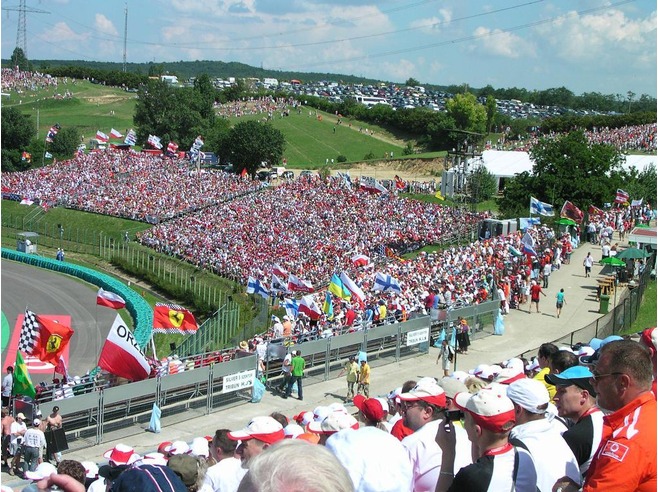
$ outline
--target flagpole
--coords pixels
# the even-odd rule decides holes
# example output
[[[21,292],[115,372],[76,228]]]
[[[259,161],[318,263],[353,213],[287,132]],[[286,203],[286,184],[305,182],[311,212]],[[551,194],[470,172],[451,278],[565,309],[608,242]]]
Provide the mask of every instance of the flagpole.
[[[151,346],[153,354],[153,357],[157,362],[158,358],[157,360],[156,350],[154,342],[154,334],[152,333],[150,341],[151,341]]]

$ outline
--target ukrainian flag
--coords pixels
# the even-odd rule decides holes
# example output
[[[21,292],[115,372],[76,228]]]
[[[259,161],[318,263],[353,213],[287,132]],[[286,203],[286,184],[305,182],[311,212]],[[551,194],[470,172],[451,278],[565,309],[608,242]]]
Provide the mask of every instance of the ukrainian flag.
[[[337,297],[343,299],[351,299],[351,292],[347,289],[338,275],[334,273],[332,276],[330,283],[328,287],[328,290]]]
[[[326,314],[327,320],[333,320],[334,315],[333,310],[333,305],[331,293],[328,290],[325,295],[325,300],[323,306],[323,312]]]

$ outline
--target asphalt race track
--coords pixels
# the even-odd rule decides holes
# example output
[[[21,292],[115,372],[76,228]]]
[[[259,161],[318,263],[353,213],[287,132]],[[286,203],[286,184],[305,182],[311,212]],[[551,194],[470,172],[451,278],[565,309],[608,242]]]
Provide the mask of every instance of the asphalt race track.
[[[83,375],[96,366],[101,347],[118,312],[114,310],[96,305],[96,287],[73,277],[3,259],[0,264],[1,276],[1,305],[3,317],[7,320],[9,339],[6,338],[6,325],[2,332],[2,373],[5,374],[5,363],[9,354],[12,361],[11,351],[15,351],[20,326],[16,321],[22,316],[26,307],[37,314],[70,317],[70,326],[74,331],[69,347],[68,368],[70,376]],[[33,382],[50,381],[53,376],[53,372],[41,373],[30,372]]]

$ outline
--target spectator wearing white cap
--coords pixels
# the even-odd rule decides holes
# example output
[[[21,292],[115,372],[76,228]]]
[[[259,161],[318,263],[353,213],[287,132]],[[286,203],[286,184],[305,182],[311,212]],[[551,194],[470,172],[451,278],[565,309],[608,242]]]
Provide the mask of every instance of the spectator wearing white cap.
[[[402,393],[399,397],[403,404],[402,411],[404,424],[414,432],[402,440],[402,444],[406,450],[412,468],[414,484],[413,490],[417,492],[428,491],[433,491],[439,478],[442,456],[442,452],[435,440],[436,435],[441,418],[447,406],[446,396],[444,391],[433,378],[422,378],[409,393]]]
[[[237,431],[232,431],[227,434],[230,440],[241,441],[236,449],[236,453],[240,458],[242,467],[248,469],[250,460],[262,452],[276,442],[285,438],[285,433],[280,423],[270,416],[253,417],[244,429]]]
[[[10,430],[9,455],[15,456],[14,457],[8,473],[14,476],[14,469],[17,468],[21,457],[20,447],[24,435],[27,430],[27,427],[25,421],[25,415],[21,412],[16,415],[15,421],[11,423]]]
[[[209,447],[211,456],[215,459],[216,463],[208,468],[205,475],[203,489],[215,492],[236,492],[240,483],[247,470],[241,466],[240,459],[236,458],[236,450],[238,442],[228,437],[230,430],[226,429],[218,429],[215,434]]]
[[[545,385],[533,379],[520,379],[507,386],[507,396],[514,404],[516,426],[512,430],[510,434],[510,442],[516,446],[522,447],[528,450],[532,456],[535,463],[537,474],[537,488],[542,491],[550,491],[557,480],[566,475],[577,483],[582,482],[578,463],[573,453],[559,432],[545,416],[549,401],[549,395]]]
[[[46,440],[44,432],[39,428],[41,423],[40,419],[34,419],[32,428],[28,429],[23,436],[23,445],[24,471],[34,471],[36,468],[46,446]]]
[[[462,468],[455,474],[456,426],[447,418],[439,427],[436,440],[443,452],[441,472],[435,491],[456,490],[474,492],[509,490],[533,492],[537,491],[537,475],[532,457],[527,450],[513,446],[508,440],[510,431],[514,425],[515,414],[514,405],[510,399],[498,392],[486,388],[475,394],[462,392],[455,395],[455,405],[464,412],[464,427],[478,457],[476,462]]]
[[[319,435],[319,444],[324,445],[329,437],[335,433],[348,429],[355,430],[359,428],[359,424],[355,417],[340,410],[334,411],[321,421],[314,420],[308,424],[307,429],[310,432]]]
[[[281,491],[328,492],[352,492],[354,487],[347,472],[332,453],[322,446],[316,446],[301,440],[285,440],[276,443],[265,451],[252,459],[247,473],[241,482],[238,491],[243,492],[277,492]]]
[[[347,471],[352,481],[354,492],[404,492],[414,490],[412,465],[408,461],[404,447],[397,439],[387,433],[372,427],[363,427],[357,430],[349,430],[338,432],[329,437],[326,443],[326,447],[338,460]]]
[[[560,417],[569,419],[575,424],[561,435],[563,437],[573,452],[580,466],[581,475],[584,477],[589,467],[591,461],[601,441],[603,426],[603,413],[596,405],[596,394],[590,382],[592,374],[586,367],[577,365],[569,368],[559,374],[550,374],[546,376],[547,380],[556,386],[557,390],[554,400]]]

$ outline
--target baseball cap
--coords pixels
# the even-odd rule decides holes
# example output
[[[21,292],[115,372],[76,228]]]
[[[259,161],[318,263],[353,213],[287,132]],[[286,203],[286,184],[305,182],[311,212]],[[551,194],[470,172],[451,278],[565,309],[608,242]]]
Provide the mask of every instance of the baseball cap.
[[[207,458],[209,455],[209,447],[208,440],[204,437],[195,437],[192,442],[190,446],[190,453],[195,456],[201,456]]]
[[[547,382],[556,386],[568,386],[575,385],[588,391],[592,396],[596,396],[596,393],[589,380],[594,376],[588,368],[578,365],[580,366],[574,366],[567,369],[559,374],[548,374],[544,377]]]
[[[353,429],[355,430],[359,428],[358,422],[353,416],[340,411],[335,411],[325,418],[322,422],[315,421],[308,423],[307,430],[310,432],[318,434],[331,434],[346,429]]]
[[[158,465],[166,466],[168,461],[167,457],[162,453],[158,452],[146,453],[142,458],[141,464],[145,464]]]
[[[301,412],[293,417],[293,421],[294,419],[300,426],[304,427],[310,422],[314,420],[314,416],[313,412],[309,411],[304,411],[306,412]]]
[[[149,465],[142,465],[138,467],[133,467],[126,470],[112,483],[112,492],[131,492],[139,490],[141,492],[187,492],[187,487],[175,472],[167,466]]]
[[[439,386],[444,390],[446,397],[454,399],[456,394],[463,392],[465,393],[469,391],[468,390],[464,383],[455,378],[447,376],[438,381]]]
[[[38,426],[41,424],[41,420],[37,418],[35,418],[33,422],[33,426],[37,427]]]
[[[399,398],[403,401],[416,401],[421,400],[427,403],[441,407],[446,407],[446,397],[445,392],[434,379],[425,379],[418,382],[414,388],[409,392],[400,394]]]
[[[16,416],[17,420],[19,418],[25,420],[25,415],[21,412],[19,412]]]
[[[463,392],[456,395],[454,400],[456,405],[463,410],[469,412],[477,424],[493,432],[504,432],[512,427],[508,425],[515,421],[513,402],[508,397],[490,389],[484,388],[474,394]]]
[[[103,457],[109,460],[111,465],[115,466],[122,465],[129,465],[133,463],[141,458],[134,450],[133,448],[125,444],[119,443],[115,447],[108,451],[104,453]]]
[[[313,411],[313,420],[317,422],[321,422],[323,420],[329,415],[333,412],[332,411],[328,406],[317,406]]]
[[[536,357],[532,359],[532,360],[525,368],[526,371],[534,371],[540,367],[538,359]]]
[[[537,380],[526,378],[514,382],[507,387],[507,397],[515,403],[519,405],[526,410],[532,413],[541,414],[545,413],[550,397],[546,386]]]
[[[377,422],[384,420],[388,412],[388,404],[385,400],[378,398],[361,398],[357,399],[356,396],[353,401],[355,406],[360,410],[368,421]]]
[[[650,349],[652,350],[652,356],[655,357],[656,355],[656,350],[658,347],[658,328],[650,328],[646,329],[641,332],[640,341]]]
[[[53,474],[57,474],[57,468],[53,465],[44,461],[43,463],[39,464],[34,471],[25,471],[25,477],[30,480],[34,481],[43,479],[49,477]]]
[[[244,429],[228,433],[228,437],[233,440],[240,440],[257,439],[268,444],[272,444],[284,438],[285,434],[282,425],[273,418],[269,416],[263,416],[259,417],[254,417],[247,425]]]
[[[164,447],[165,452],[173,456],[173,455],[188,454],[191,450],[189,445],[184,441],[175,441],[168,446]]]
[[[85,477],[88,479],[97,479],[99,475],[99,468],[97,464],[91,461],[82,461],[81,463],[85,470]]]
[[[524,372],[524,366],[523,361],[519,358],[515,357],[507,360],[503,363],[503,367],[507,368],[511,367],[515,369],[520,372]]]
[[[173,470],[180,478],[187,487],[195,484],[198,478],[199,468],[197,459],[193,456],[185,454],[180,454],[171,457],[168,461],[167,466]]]
[[[523,371],[519,372],[517,368],[509,366],[501,370],[499,374],[495,377],[493,382],[505,385],[508,385],[518,380],[526,377]]]
[[[293,439],[300,435],[304,433],[304,428],[300,425],[296,423],[292,422],[294,423],[290,423],[285,427],[284,428],[284,433],[286,438],[293,438]]]
[[[594,338],[590,341],[589,346],[593,348],[594,350],[598,350],[599,349],[606,344],[613,341],[623,340],[624,339],[620,336],[616,335],[611,335],[603,339],[596,338]]]

